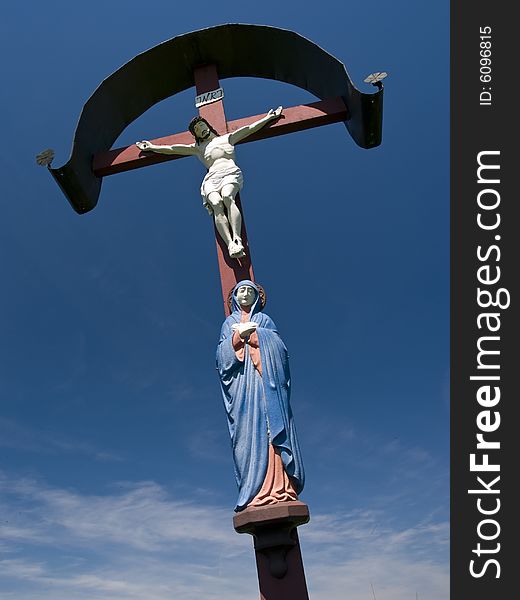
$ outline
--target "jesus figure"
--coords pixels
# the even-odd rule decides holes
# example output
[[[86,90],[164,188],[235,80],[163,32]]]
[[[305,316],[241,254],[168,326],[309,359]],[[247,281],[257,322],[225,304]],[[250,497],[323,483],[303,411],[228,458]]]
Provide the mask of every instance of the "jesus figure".
[[[165,154],[194,155],[198,157],[208,170],[201,186],[201,192],[203,203],[209,214],[213,215],[216,228],[226,244],[230,257],[237,259],[246,255],[241,236],[242,217],[235,201],[236,195],[243,186],[243,175],[235,160],[235,144],[262,128],[268,123],[280,117],[282,110],[281,106],[276,109],[271,109],[264,117],[249,125],[242,127],[231,133],[221,135],[202,117],[196,117],[190,122],[189,129],[195,139],[194,144],[157,145],[145,140],[136,143],[140,150]]]

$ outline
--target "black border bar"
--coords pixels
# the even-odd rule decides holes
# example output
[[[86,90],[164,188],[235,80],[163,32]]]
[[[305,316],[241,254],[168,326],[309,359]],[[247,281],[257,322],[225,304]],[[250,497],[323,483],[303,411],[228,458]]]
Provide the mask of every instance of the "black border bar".
[[[520,358],[518,315],[519,294],[520,222],[518,218],[520,165],[520,132],[518,116],[516,63],[519,57],[519,26],[513,17],[514,3],[502,1],[452,0],[451,11],[451,422],[451,600],[493,600],[519,596],[520,566],[517,562],[519,497],[520,421],[518,417]]]

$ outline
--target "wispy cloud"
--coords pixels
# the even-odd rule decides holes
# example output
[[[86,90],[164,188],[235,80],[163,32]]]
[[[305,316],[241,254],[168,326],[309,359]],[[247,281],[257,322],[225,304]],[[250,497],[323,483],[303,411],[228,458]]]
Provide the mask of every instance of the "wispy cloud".
[[[154,482],[125,483],[115,484],[105,494],[87,495],[71,490],[55,488],[34,480],[2,476],[0,480],[0,531],[3,541],[0,551],[0,590],[5,598],[20,600],[148,600],[195,599],[257,600],[258,594],[251,539],[233,532],[230,509],[174,497]],[[311,597],[317,600],[344,600],[347,589],[349,600],[365,600],[371,597],[372,584],[379,600],[401,600],[418,592],[421,600],[440,600],[447,597],[447,524],[427,517],[421,522],[402,528],[393,527],[383,511],[356,510],[313,515],[311,523],[301,528],[300,534]]]
[[[115,453],[97,448],[94,444],[80,440],[72,440],[65,437],[63,435],[40,430],[22,425],[13,420],[0,417],[0,447],[8,448],[25,451],[49,454],[65,453],[85,455],[101,461],[119,461],[123,460],[120,456]]]

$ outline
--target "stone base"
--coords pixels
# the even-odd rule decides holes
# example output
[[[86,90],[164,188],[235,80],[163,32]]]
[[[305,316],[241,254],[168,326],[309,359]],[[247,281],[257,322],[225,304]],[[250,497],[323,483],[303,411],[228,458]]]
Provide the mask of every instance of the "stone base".
[[[310,518],[308,506],[301,501],[291,501],[258,507],[250,507],[236,514],[233,519],[234,528],[239,533],[248,533],[253,535],[259,582],[261,596],[261,600],[308,600],[308,596],[297,531],[297,526],[308,522]]]
[[[300,501],[289,501],[263,506],[249,507],[235,514],[233,521],[234,528],[239,533],[248,533],[255,534],[256,528],[279,523],[290,523],[294,527],[307,523],[310,519],[309,509],[307,505]]]

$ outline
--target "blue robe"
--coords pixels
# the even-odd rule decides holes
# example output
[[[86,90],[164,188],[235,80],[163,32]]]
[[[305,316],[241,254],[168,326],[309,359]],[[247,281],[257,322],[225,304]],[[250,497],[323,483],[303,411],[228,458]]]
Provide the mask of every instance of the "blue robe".
[[[223,324],[217,352],[217,363],[233,452],[236,479],[239,490],[236,511],[244,509],[260,490],[267,472],[269,443],[279,452],[287,474],[291,477],[295,490],[299,495],[304,485],[304,471],[290,404],[290,376],[287,350],[270,317],[260,311],[261,305],[258,290],[253,282],[241,281],[235,286],[233,294],[233,311]],[[241,311],[235,297],[235,291],[242,285],[249,285],[257,291],[248,320],[258,323],[257,329],[262,367],[262,375],[255,369],[247,347],[242,362],[237,358],[232,342],[233,333],[232,324],[240,323]]]

